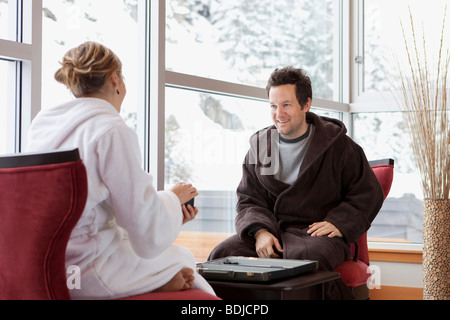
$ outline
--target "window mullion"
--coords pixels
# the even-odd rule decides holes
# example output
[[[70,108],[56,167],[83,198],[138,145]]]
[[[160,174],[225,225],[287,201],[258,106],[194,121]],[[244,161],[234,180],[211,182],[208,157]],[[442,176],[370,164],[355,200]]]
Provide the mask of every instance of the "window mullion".
[[[164,190],[165,152],[165,40],[165,23],[166,17],[165,4],[165,0],[158,0],[149,2],[146,12],[149,19],[146,29],[148,43],[146,47],[147,57],[146,59],[147,63],[145,79],[147,84],[144,90],[148,93],[146,100],[147,112],[145,118],[147,122],[146,127],[146,140],[144,148],[148,161],[146,161],[147,170],[151,172],[154,178],[154,184],[157,190]]]
[[[42,64],[41,60],[42,56],[42,0],[21,0],[21,13],[18,19],[20,19],[20,29],[21,33],[19,37],[23,42],[31,44],[31,56],[30,60],[24,60],[21,64],[20,87],[18,91],[22,95],[18,99],[21,105],[17,107],[20,112],[20,131],[18,148],[17,152],[21,151],[26,144],[26,134],[33,119],[41,109],[41,100]]]

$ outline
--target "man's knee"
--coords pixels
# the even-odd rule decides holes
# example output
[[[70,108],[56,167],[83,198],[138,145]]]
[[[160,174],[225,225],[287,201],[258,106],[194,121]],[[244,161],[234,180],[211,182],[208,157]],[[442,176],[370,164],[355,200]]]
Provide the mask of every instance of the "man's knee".
[[[346,260],[346,251],[344,243],[338,240],[325,237],[314,237],[309,236],[305,237],[300,237],[290,238],[289,241],[290,246],[285,250],[287,254],[285,258],[292,259],[301,259],[314,260],[319,262],[319,270],[325,270],[332,271],[341,263]]]
[[[322,270],[332,271],[339,265],[346,260],[346,255],[344,249],[336,246],[325,247],[323,246],[319,248],[314,250],[308,250],[309,255],[308,259],[313,260],[317,260],[319,263],[319,269]]]

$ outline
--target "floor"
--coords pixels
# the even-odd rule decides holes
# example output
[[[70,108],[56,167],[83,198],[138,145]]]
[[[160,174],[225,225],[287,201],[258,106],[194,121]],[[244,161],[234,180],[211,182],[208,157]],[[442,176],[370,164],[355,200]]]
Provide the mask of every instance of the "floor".
[[[184,247],[192,252],[197,262],[203,262],[207,260],[209,254],[216,245],[227,238],[232,235],[232,233],[198,232],[183,231],[179,235],[177,239],[174,244]]]

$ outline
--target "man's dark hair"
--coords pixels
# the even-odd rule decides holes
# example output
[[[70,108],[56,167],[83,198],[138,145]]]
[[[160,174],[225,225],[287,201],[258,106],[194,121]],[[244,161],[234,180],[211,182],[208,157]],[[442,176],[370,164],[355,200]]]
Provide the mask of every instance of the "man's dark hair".
[[[268,95],[271,88],[274,87],[289,84],[294,84],[296,87],[296,96],[299,103],[302,108],[308,102],[308,98],[312,99],[312,88],[310,79],[302,69],[298,69],[291,66],[283,68],[274,70],[269,79],[266,88]]]

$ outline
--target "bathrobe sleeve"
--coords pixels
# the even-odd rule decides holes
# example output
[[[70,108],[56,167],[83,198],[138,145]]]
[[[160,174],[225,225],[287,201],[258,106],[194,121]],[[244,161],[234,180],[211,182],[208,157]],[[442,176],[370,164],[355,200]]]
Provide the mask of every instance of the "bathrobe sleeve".
[[[330,209],[324,220],[329,222],[337,227],[349,243],[357,241],[369,228],[379,211],[383,203],[384,198],[380,183],[369,164],[361,147],[350,141],[345,151],[341,153],[342,169],[339,174],[343,188],[343,199],[334,207]]]
[[[98,170],[103,181],[110,193],[110,200],[117,224],[127,231],[131,244],[136,253],[143,258],[154,258],[169,247],[175,240],[182,226],[182,211],[179,199],[172,191],[156,191],[153,185],[153,177],[142,169],[140,151],[136,134],[124,123],[120,123],[112,128],[100,138],[97,147],[97,154],[99,166]]]
[[[237,213],[235,224],[236,230],[241,239],[249,243],[254,242],[254,238],[249,232],[253,230],[256,227],[266,229],[274,235],[278,235],[277,220],[273,212],[273,202],[270,201],[270,197],[267,191],[260,183],[257,177],[254,164],[249,164],[250,153],[248,153],[243,164],[243,171],[242,178],[238,186],[237,191],[238,200],[237,207]]]

